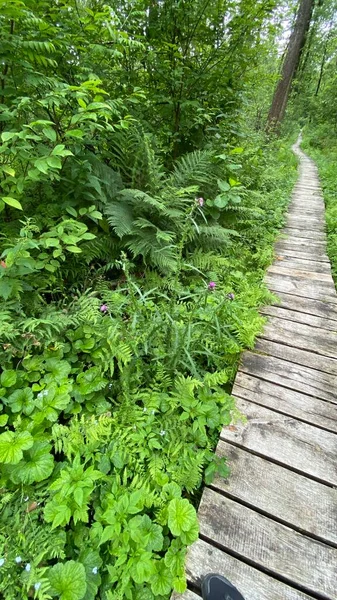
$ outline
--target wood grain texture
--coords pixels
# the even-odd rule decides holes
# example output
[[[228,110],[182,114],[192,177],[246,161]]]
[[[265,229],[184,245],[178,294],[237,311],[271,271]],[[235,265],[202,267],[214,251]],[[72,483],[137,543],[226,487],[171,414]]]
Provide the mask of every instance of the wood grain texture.
[[[246,422],[223,428],[220,436],[222,440],[234,443],[245,449],[250,450],[263,457],[271,459],[282,465],[287,466],[305,475],[311,476],[323,483],[337,486],[337,436],[334,434],[305,423],[242,399],[238,397],[236,403],[239,411],[248,418]]]
[[[324,301],[321,299],[315,299],[300,297],[280,290],[275,293],[280,302],[280,306],[294,310],[330,319],[337,320],[337,307],[335,301]]]
[[[324,329],[274,316],[269,316],[268,321],[264,327],[261,337],[286,344],[290,346],[311,351],[321,355],[330,357],[337,358],[337,335],[335,331]]]
[[[300,534],[287,527],[272,520],[211,490],[206,488],[199,508],[200,522],[200,533],[207,539],[211,539],[217,542],[224,550],[235,551],[248,560],[272,573],[278,574],[288,581],[304,587],[308,592],[312,592],[330,600],[337,597],[337,580],[336,576],[337,550]],[[222,515],[226,515],[226,521],[222,520]]]
[[[257,338],[255,346],[255,352],[268,355],[272,357],[280,358],[286,361],[303,366],[334,375],[337,376],[337,363],[336,359],[327,358],[317,354],[296,348],[293,348],[283,344],[260,338]]]
[[[182,594],[179,594],[175,592],[172,594],[171,599],[174,600],[200,600],[201,597],[190,590],[185,590],[187,591]]]
[[[298,391],[308,395],[337,404],[336,387],[336,376],[320,371],[293,363],[286,360],[247,351],[242,356],[240,371],[287,388]]]
[[[337,333],[337,322],[331,319],[327,319],[304,313],[277,306],[268,306],[262,308],[260,312],[264,315],[267,315],[285,319],[289,321],[292,321],[321,329],[326,329],[333,332]]]
[[[327,284],[326,282],[315,282],[302,280],[298,278],[290,278],[286,276],[274,273],[272,274],[266,274],[265,281],[269,289],[276,292],[282,292],[309,299],[315,299],[332,303],[337,307],[337,300],[334,289],[331,284]]]
[[[254,508],[281,521],[285,524],[329,542],[337,546],[337,490],[326,486],[293,472],[288,469],[257,456],[224,441],[220,440],[217,447],[216,455],[226,458],[231,469],[231,476],[227,479],[217,476],[211,487],[228,495],[233,499],[241,501]]]
[[[188,580],[194,585],[200,587],[200,580],[208,573],[213,572],[217,572],[222,574],[236,586],[246,600],[309,600],[313,597],[294,589],[287,585],[278,581],[272,577],[250,566],[215,547],[203,540],[198,540],[188,551],[186,568]],[[178,596],[179,600],[185,600],[184,596]]]
[[[277,257],[276,261],[274,264],[275,266],[295,268],[306,272],[321,273],[329,274],[331,277],[331,268],[329,263],[325,262],[318,262],[318,261],[295,258],[285,256],[283,257]]]
[[[281,265],[279,262],[269,267],[267,273],[270,274],[275,273],[279,275],[302,280],[306,282],[307,281],[328,282],[330,287],[332,287],[332,281],[330,273],[317,273],[313,271],[306,271],[299,268],[295,268],[290,266],[284,261]]]
[[[240,371],[237,375],[232,393],[236,396],[290,416],[328,430],[337,433],[337,405],[281,386],[244,373]]]
[[[307,229],[303,230],[303,229],[289,227],[285,227],[282,231],[285,235],[303,237],[301,238],[316,240],[326,241],[326,236],[325,232],[314,230]]]

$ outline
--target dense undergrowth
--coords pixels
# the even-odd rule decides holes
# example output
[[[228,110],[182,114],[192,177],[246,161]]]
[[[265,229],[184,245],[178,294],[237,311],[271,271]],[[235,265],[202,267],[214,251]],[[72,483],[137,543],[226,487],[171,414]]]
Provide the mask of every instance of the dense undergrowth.
[[[336,285],[337,283],[337,193],[336,180],[337,148],[336,137],[331,134],[331,128],[329,124],[306,130],[303,144],[303,148],[316,162],[322,187],[326,210],[327,240],[327,249],[332,268],[332,274]]]
[[[121,29],[123,6],[120,20],[111,7],[95,2],[1,2],[3,62],[1,93],[0,199],[0,341],[0,466],[0,594],[3,599],[120,600],[154,600],[185,589],[184,560],[186,549],[199,535],[194,501],[203,482],[210,482],[217,471],[226,477],[229,467],[212,454],[221,427],[237,417],[230,391],[241,350],[252,345],[263,321],[257,308],[271,298],[261,279],[273,256],[273,245],[296,173],[296,163],[286,143],[266,143],[262,133],[253,133],[237,116],[242,92],[227,82],[216,92],[217,64],[203,84],[214,88],[214,98],[197,93],[193,105],[186,99],[180,125],[165,114],[173,104],[164,100],[168,57],[176,62],[182,44],[156,47],[152,38],[148,52],[141,22],[148,14],[144,9],[130,13],[126,27],[139,27],[136,36]],[[204,51],[212,58],[217,30],[203,29],[209,14],[196,22],[204,39]],[[252,43],[242,41],[238,73],[252,63]],[[239,20],[231,27],[235,49],[246,25]],[[261,10],[251,24],[252,35],[260,36]],[[185,71],[176,69],[175,77],[193,76],[187,55]],[[229,47],[224,49],[229,64],[234,65]],[[228,107],[223,98],[228,86]],[[192,25],[192,37],[200,31]]]

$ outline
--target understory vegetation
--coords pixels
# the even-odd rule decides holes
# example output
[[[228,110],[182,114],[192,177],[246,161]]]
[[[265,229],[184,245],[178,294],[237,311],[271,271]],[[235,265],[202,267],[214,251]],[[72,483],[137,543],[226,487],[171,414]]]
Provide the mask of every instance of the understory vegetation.
[[[3,599],[119,600],[149,600],[167,598],[172,590],[185,591],[184,559],[187,547],[199,537],[195,498],[204,482],[210,483],[216,473],[228,476],[228,465],[213,454],[221,427],[238,417],[230,391],[242,349],[251,347],[264,322],[257,309],[271,300],[262,278],[273,257],[273,242],[283,216],[296,175],[296,162],[286,142],[266,139],[260,126],[275,79],[273,44],[279,29],[269,15],[276,5],[270,2],[244,2],[244,6],[219,2],[163,2],[149,7],[146,2],[9,1],[0,0],[2,61],[0,133],[1,223],[0,254],[0,359],[0,466],[0,594]],[[257,92],[254,83],[257,76],[262,82]]]

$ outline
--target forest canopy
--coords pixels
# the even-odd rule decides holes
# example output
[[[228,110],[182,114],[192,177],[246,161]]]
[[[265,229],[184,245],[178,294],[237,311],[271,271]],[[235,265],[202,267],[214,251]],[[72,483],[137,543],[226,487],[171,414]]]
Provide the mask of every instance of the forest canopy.
[[[264,271],[273,259],[273,242],[282,222],[296,174],[296,161],[290,150],[291,140],[303,126],[312,130],[313,146],[333,145],[336,129],[337,83],[335,72],[337,47],[335,2],[303,0],[133,0],[0,0],[0,302],[0,493],[0,592],[3,599],[122,600],[159,600],[185,590],[184,559],[187,547],[199,537],[196,508],[202,484],[211,482],[216,472],[228,477],[228,465],[213,454],[221,427],[238,418],[231,389],[242,349],[252,347],[264,321],[257,309],[272,299],[263,282]]]

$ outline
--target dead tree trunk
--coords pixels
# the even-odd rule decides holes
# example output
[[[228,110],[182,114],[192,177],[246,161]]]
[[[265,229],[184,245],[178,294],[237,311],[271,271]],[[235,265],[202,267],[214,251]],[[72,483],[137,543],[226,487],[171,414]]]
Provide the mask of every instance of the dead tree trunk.
[[[314,0],[300,0],[299,6],[294,26],[290,38],[285,58],[283,64],[280,78],[275,90],[270,110],[268,116],[266,128],[268,132],[272,131],[277,132],[283,119],[291,89],[292,82],[296,74],[310,24],[312,12],[314,4]]]

